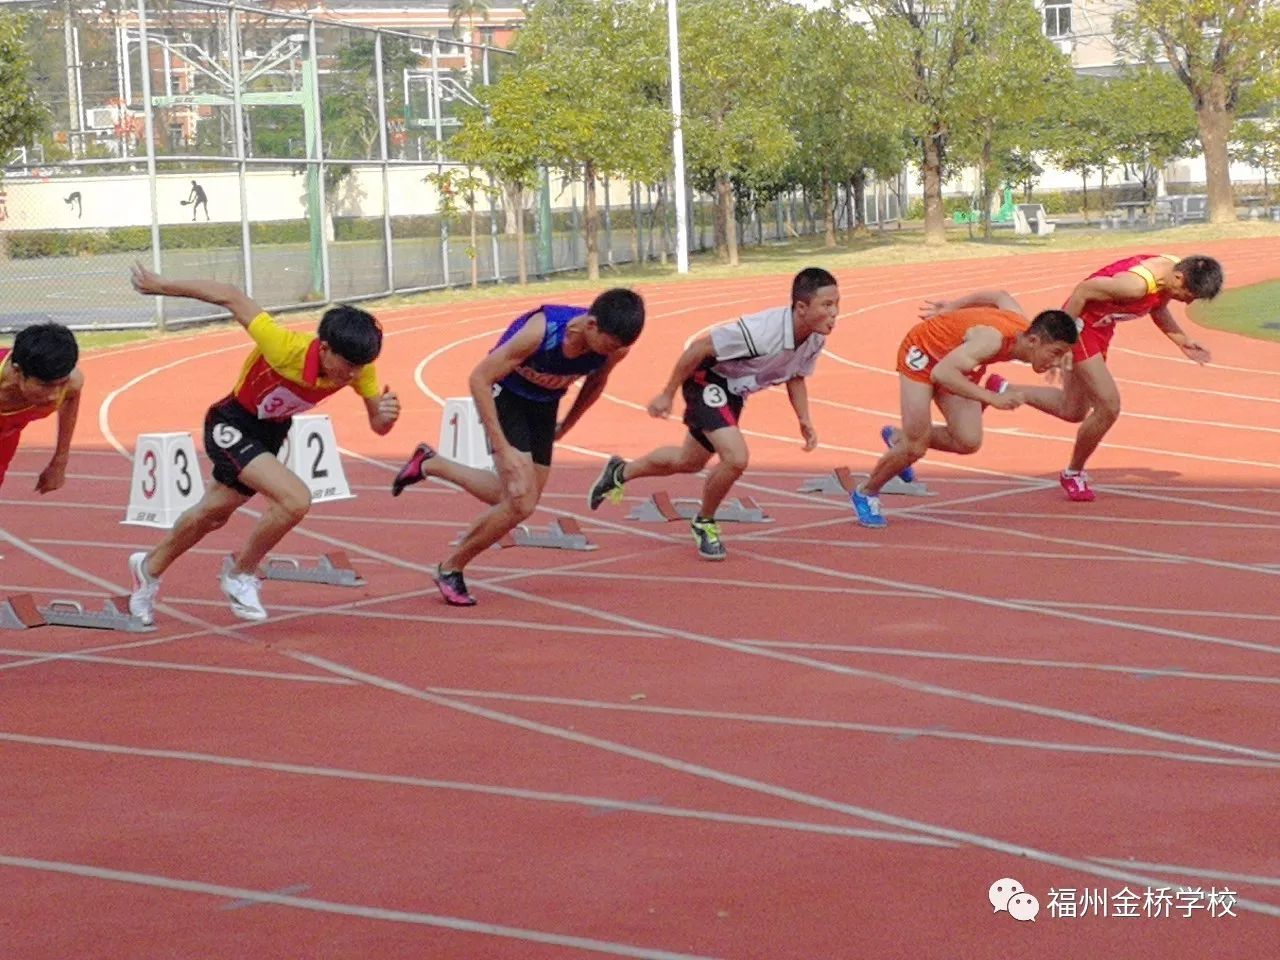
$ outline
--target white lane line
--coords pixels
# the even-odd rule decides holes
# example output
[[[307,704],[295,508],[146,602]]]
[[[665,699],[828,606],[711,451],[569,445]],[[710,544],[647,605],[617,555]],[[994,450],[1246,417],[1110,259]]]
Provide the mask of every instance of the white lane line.
[[[442,928],[533,943],[538,943],[646,960],[711,960],[706,957],[529,929],[494,924],[462,918],[353,904],[144,873],[0,854],[0,866],[130,884],[215,897],[221,899],[275,905],[321,913],[342,915],[364,919]]]

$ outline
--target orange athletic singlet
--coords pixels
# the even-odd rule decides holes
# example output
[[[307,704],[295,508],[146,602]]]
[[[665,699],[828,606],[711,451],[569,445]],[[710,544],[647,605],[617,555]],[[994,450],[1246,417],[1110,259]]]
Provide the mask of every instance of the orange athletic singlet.
[[[1002,342],[998,353],[966,376],[975,383],[980,382],[988,363],[1003,362],[1012,359],[1013,344],[1019,334],[1025,333],[1030,322],[1020,314],[990,306],[974,306],[963,308],[922,321],[910,330],[900,345],[897,361],[897,371],[912,380],[931,384],[931,371],[938,362],[962,344],[969,330],[979,326],[992,327],[1001,334]]]

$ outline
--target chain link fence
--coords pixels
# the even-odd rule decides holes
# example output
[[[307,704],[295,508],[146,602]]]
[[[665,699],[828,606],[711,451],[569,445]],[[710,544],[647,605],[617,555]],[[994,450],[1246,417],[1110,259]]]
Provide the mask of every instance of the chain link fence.
[[[169,274],[217,278],[243,287],[271,310],[362,298],[516,278],[518,229],[527,232],[526,266],[530,276],[583,268],[582,184],[552,171],[545,181],[549,204],[530,191],[523,210],[513,210],[491,180],[475,193],[475,209],[442,209],[439,180],[449,168],[446,143],[460,124],[459,112],[513,63],[510,51],[460,40],[451,28],[422,33],[362,27],[300,14],[207,0],[100,0],[88,3],[12,3],[29,18],[27,41],[37,67],[36,86],[53,116],[52,133],[34,148],[0,160],[0,331],[52,319],[78,329],[170,326],[211,317],[209,306],[181,299],[147,300],[134,295],[126,279],[134,260]],[[642,186],[612,180],[599,186],[601,264],[674,256],[675,219],[666,185]],[[740,220],[740,237],[765,242],[825,229],[808,204],[786,196]],[[689,209],[690,248],[704,250],[713,243],[711,199],[694,196]],[[896,196],[868,190],[868,224],[897,218]],[[539,210],[551,207],[550,223],[538,224]]]

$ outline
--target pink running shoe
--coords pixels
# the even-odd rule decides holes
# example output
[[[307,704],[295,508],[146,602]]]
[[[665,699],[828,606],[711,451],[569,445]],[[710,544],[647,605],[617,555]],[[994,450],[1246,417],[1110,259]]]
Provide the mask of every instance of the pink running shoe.
[[[1083,472],[1070,476],[1063,472],[1060,476],[1060,483],[1067,495],[1068,499],[1074,502],[1091,502],[1095,500],[1095,494],[1090,488],[1087,474]]]
[[[401,494],[404,488],[423,481],[425,477],[422,470],[423,463],[437,455],[437,451],[425,442],[417,445],[411,458],[399,471],[393,481],[392,488],[392,494],[397,497]]]
[[[443,598],[449,605],[460,606],[474,606],[478,602],[468,592],[463,575],[461,571],[443,572],[439,564],[432,575],[435,582]]]

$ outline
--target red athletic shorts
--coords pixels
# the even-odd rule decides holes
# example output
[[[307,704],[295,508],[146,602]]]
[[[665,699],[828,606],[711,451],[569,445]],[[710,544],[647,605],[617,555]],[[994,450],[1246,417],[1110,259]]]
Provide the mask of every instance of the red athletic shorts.
[[[17,449],[21,435],[20,429],[7,434],[0,434],[0,485],[2,485],[6,471]]]
[[[1073,349],[1073,362],[1077,363],[1095,356],[1101,356],[1105,362],[1109,346],[1115,331],[1115,324],[1097,327],[1086,324],[1079,334],[1079,338]]]

